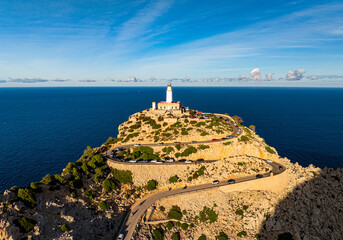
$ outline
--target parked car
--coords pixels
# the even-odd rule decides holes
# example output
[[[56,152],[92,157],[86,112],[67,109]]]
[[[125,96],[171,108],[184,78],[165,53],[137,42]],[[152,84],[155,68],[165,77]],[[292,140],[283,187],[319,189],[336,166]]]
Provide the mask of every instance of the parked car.
[[[187,160],[185,159],[180,159],[179,162],[185,162]]]
[[[167,159],[166,162],[174,162],[174,159]]]
[[[233,179],[229,179],[228,182],[230,184],[234,184],[235,182],[235,180]]]
[[[135,147],[142,145],[140,144],[134,144],[134,146],[137,146]]]
[[[198,143],[196,141],[192,141],[191,143]]]
[[[212,141],[218,141],[218,139],[212,139]]]
[[[148,163],[148,161],[146,160],[141,160],[138,162],[143,163]]]
[[[190,160],[186,160],[185,163],[192,163],[194,162]]]
[[[267,161],[268,163],[272,163],[273,161],[269,159]]]
[[[129,160],[129,163],[136,163],[138,161],[134,159],[131,160]]]
[[[179,142],[174,142],[174,144],[182,144]]]
[[[263,175],[259,174],[258,175],[257,173],[256,178],[263,178]]]
[[[210,184],[214,184],[212,185],[217,184],[219,183],[219,180],[215,180]]]
[[[150,163],[156,163],[158,161],[155,159],[150,161],[152,162]]]
[[[162,142],[160,143],[157,144],[159,145],[164,145],[164,143]]]
[[[124,235],[123,234],[119,234],[119,237],[118,235],[117,240],[123,240],[124,239]]]
[[[197,162],[204,162],[204,159],[198,159]]]
[[[162,164],[164,162],[160,161],[157,161],[154,163],[158,164]]]
[[[234,137],[231,135],[229,135],[225,138],[230,139]]]

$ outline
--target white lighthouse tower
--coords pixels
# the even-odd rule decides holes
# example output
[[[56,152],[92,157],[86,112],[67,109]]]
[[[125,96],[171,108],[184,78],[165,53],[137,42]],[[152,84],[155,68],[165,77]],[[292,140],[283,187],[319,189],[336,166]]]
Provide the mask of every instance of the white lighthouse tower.
[[[173,99],[172,94],[172,87],[170,82],[169,82],[167,87],[166,94],[166,102],[168,103],[172,103]]]

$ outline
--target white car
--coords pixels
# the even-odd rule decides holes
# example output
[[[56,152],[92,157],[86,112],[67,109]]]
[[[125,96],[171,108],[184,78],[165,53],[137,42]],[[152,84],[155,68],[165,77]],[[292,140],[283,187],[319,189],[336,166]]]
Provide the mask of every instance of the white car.
[[[268,163],[272,163],[273,161],[269,159],[267,161]]]
[[[186,160],[185,163],[194,163],[192,161],[188,160]]]
[[[150,161],[152,162],[150,163],[156,163],[158,161],[155,159]]]
[[[158,164],[162,164],[164,162],[160,161],[157,161],[154,163]]]
[[[119,237],[118,235],[117,240],[123,240],[124,239],[124,235],[123,234],[119,234]]]
[[[129,163],[136,163],[138,161],[134,159],[131,160],[129,160]]]
[[[134,144],[135,147],[140,146],[140,144]]]
[[[219,183],[219,180],[215,180],[210,184],[214,184],[212,185],[217,184]]]
[[[174,162],[174,159],[167,159],[166,162]]]

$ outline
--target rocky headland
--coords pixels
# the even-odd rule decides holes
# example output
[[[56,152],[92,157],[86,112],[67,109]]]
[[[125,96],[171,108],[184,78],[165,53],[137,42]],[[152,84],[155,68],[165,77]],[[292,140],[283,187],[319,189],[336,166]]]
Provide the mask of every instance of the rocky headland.
[[[0,239],[116,239],[126,215],[130,208],[152,194],[179,188],[210,183],[215,180],[224,181],[262,174],[270,174],[272,169],[266,160],[277,163],[287,169],[281,174],[251,181],[168,197],[157,201],[145,212],[135,229],[132,239],[200,239],[295,239],[299,240],[342,239],[343,233],[343,169],[322,169],[312,166],[304,167],[278,155],[277,150],[266,143],[264,139],[257,135],[253,126],[247,127],[239,123],[236,116],[197,113],[191,110],[178,116],[168,113],[159,113],[149,110],[144,110],[129,117],[128,121],[120,124],[117,138],[111,138],[99,148],[88,147],[77,161],[68,164],[60,174],[46,175],[40,182],[33,182],[25,187],[13,187],[0,195]],[[174,159],[169,164],[163,159]]]

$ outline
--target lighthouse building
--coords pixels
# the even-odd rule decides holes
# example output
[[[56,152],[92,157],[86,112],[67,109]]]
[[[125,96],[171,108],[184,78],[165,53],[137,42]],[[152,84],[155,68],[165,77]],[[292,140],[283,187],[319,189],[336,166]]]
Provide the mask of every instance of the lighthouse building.
[[[172,87],[170,82],[169,82],[167,87],[166,94],[166,100],[164,103],[163,101],[158,103],[156,108],[156,104],[154,101],[152,104],[152,110],[167,111],[171,112],[175,112],[175,113],[180,111],[181,113],[182,104],[178,101],[173,101],[173,92]]]

